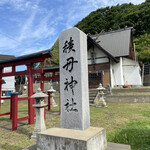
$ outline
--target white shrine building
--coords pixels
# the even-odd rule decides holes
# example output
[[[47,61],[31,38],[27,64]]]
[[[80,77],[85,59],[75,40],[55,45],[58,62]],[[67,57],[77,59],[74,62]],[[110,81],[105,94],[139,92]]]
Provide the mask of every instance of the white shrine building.
[[[108,32],[98,34],[94,35],[88,35],[88,61],[89,83],[89,87],[92,88],[98,87],[99,83],[102,83],[105,88],[108,84],[112,87],[122,86],[126,84],[128,84],[131,86],[140,86],[142,85],[141,76],[141,69],[137,60],[136,62],[135,49],[134,51],[132,32],[133,28],[131,26],[130,28],[126,28]]]

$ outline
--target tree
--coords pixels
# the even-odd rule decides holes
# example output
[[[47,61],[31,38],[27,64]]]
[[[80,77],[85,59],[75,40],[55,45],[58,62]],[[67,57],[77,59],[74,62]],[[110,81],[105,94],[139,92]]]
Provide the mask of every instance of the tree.
[[[150,34],[147,34],[147,33],[143,35],[138,36],[140,37],[135,38],[134,42],[135,42],[137,53],[138,51],[138,58],[144,62],[150,62]]]

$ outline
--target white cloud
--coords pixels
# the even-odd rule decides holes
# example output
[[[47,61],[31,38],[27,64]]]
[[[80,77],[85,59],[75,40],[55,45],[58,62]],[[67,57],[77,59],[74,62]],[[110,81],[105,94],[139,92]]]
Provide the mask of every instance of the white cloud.
[[[122,4],[123,3],[130,3],[130,2],[134,4],[136,4],[144,2],[144,0],[78,0],[73,2],[72,2],[70,7],[70,4],[67,5],[69,6],[64,6],[66,7],[65,10],[69,10],[65,13],[65,19],[63,20],[66,20],[66,28],[69,28],[76,24],[76,23],[85,17],[91,12],[96,10],[96,9],[108,6],[117,5],[118,3]],[[64,7],[63,7],[60,9],[64,10]],[[72,8],[70,9],[67,8]]]
[[[83,18],[87,16],[90,12],[95,10],[99,8],[108,6],[115,5],[118,3],[122,4],[123,3],[127,3],[131,2],[135,4],[143,2],[145,0],[84,0],[68,1],[64,1],[64,5],[58,5],[57,8],[52,6],[51,5],[51,1],[47,0],[31,0],[0,0],[0,6],[3,6],[4,4],[8,4],[9,10],[17,13],[20,15],[13,17],[11,16],[9,20],[16,23],[14,26],[16,26],[17,30],[16,29],[16,34],[12,39],[4,35],[0,35],[0,49],[11,49],[10,54],[21,55],[27,54],[50,48],[58,37],[60,32],[65,29],[73,26],[79,21]],[[62,4],[62,0],[56,0],[55,3],[60,3]],[[41,5],[43,2],[47,3],[47,6]]]
[[[49,36],[54,36],[56,33],[56,29],[52,26],[48,25],[51,24],[50,22],[52,15],[53,17],[53,12],[49,12],[49,14],[42,19],[36,27],[36,29],[34,31],[32,36],[36,38],[42,38],[40,37],[45,38],[47,38]]]
[[[20,34],[20,38],[19,36],[18,40],[21,41],[29,37],[30,35],[31,34],[32,34],[31,29],[36,13],[36,11],[34,11],[26,21],[24,24],[24,25],[21,29]]]

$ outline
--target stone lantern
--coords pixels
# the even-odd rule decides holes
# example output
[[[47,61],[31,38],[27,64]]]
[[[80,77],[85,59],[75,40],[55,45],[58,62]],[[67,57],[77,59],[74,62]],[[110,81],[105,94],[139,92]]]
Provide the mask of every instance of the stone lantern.
[[[95,103],[97,108],[98,107],[107,107],[107,105],[104,98],[104,92],[103,92],[105,88],[103,87],[101,83],[100,82],[98,89],[97,87],[98,93],[98,99]]]
[[[50,93],[50,94],[51,107],[57,107],[58,106],[55,101],[54,98],[55,94],[53,94],[57,91],[53,89],[53,86],[51,86],[51,88],[46,92]]]
[[[32,94],[31,98],[35,98],[35,104],[32,106],[36,108],[36,118],[35,127],[33,133],[31,137],[31,139],[36,139],[36,137],[37,133],[41,132],[45,130],[46,130],[45,122],[44,117],[44,108],[46,105],[44,102],[44,98],[49,96],[47,95],[43,93],[42,93],[40,88],[39,87],[37,91],[33,96]]]

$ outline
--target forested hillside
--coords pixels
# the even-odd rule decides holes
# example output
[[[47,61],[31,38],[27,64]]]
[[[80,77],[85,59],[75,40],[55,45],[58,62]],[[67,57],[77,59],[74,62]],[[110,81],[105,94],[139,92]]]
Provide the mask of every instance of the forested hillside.
[[[131,26],[135,28],[135,36],[141,35],[146,33],[150,33],[150,0],[146,0],[144,3],[137,5],[131,4],[133,3],[119,5],[119,4],[116,6],[109,7],[97,9],[96,11],[91,12],[88,16],[83,19],[76,25],[74,25],[86,33],[90,33],[92,34],[101,32],[102,30],[106,31],[113,30],[120,28],[124,28],[126,26],[131,27]]]
[[[95,11],[91,12],[88,16],[84,18],[74,26],[77,27],[84,32],[92,34],[99,33],[102,31],[106,32],[111,30],[115,30],[120,28],[124,28],[125,26],[130,27],[134,27],[135,31],[133,34],[134,38],[134,41],[136,45],[136,50],[138,51],[138,55],[139,59],[146,62],[150,61],[150,0],[146,0],[144,3],[137,5],[132,4],[132,3],[113,6],[111,7],[100,8]],[[58,65],[59,61],[58,54],[58,40],[54,43],[53,49],[54,49],[52,53],[54,54],[54,58],[51,63],[53,64],[51,65]]]

